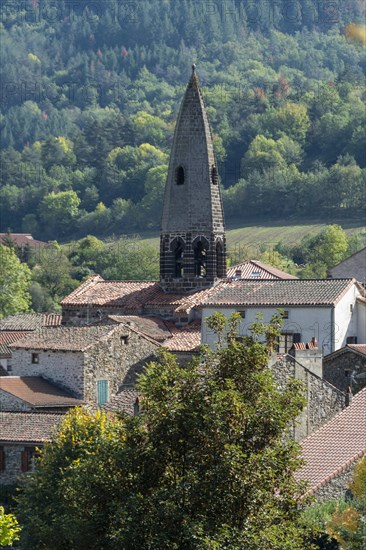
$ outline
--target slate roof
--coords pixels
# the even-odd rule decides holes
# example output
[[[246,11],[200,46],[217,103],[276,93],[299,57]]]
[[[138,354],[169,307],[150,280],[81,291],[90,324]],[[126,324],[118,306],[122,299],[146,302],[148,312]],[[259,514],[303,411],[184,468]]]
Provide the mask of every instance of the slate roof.
[[[4,391],[12,395],[34,407],[69,407],[81,405],[83,402],[57,386],[38,376],[30,377],[7,376],[0,378],[0,390]],[[1,399],[0,400],[0,409],[2,408]]]
[[[120,392],[115,396],[103,407],[105,411],[114,412],[124,412],[132,417],[134,414],[134,405],[139,395],[136,389],[132,387],[128,388],[122,388]]]
[[[113,315],[109,315],[106,320],[118,324],[123,324],[136,329],[141,333],[149,337],[158,342],[162,342],[172,336],[167,324],[162,320],[156,317],[148,316],[143,316]]]
[[[307,463],[296,473],[296,478],[305,480],[309,482],[309,492],[312,493],[340,474],[351,464],[357,461],[366,454],[366,387],[354,396],[350,405],[313,433],[301,443],[301,454]]]
[[[0,320],[0,331],[32,331],[49,326],[57,326],[61,325],[62,315],[57,313],[25,313],[21,314],[11,315]]]
[[[103,325],[105,326],[94,326],[72,327],[61,326],[59,327],[45,328],[38,332],[31,333],[29,336],[11,345],[11,349],[20,349],[18,348],[41,350],[78,351],[82,352],[95,345],[100,341],[110,335],[115,330],[114,326]]]
[[[117,308],[129,314],[138,314],[143,312],[146,308],[153,309],[169,308],[177,312],[189,312],[193,307],[201,305],[204,300],[214,291],[214,288],[205,289],[188,295],[169,293],[165,293],[158,282],[146,281],[105,281],[100,275],[95,275],[89,279],[60,302],[63,307],[80,307],[80,306]]]
[[[53,246],[48,243],[34,239],[31,234],[4,233],[0,233],[0,245],[5,239],[5,243],[8,238],[9,238],[13,241],[16,246],[21,247],[28,245],[31,247],[42,247]]]
[[[0,330],[0,356],[10,356],[12,351],[9,345],[29,335],[29,331],[7,331],[1,332]]]
[[[53,431],[57,429],[64,417],[62,414],[58,414],[35,412],[0,412],[0,442],[7,442],[31,443],[38,444],[50,440]]]
[[[346,292],[356,282],[351,279],[306,279],[304,280],[263,280],[257,281],[241,280],[222,285],[205,301],[205,305],[238,306],[236,305],[257,306],[329,306],[337,303]]]
[[[352,277],[360,282],[365,283],[366,281],[366,247],[365,247],[331,269],[329,271],[329,276],[333,278],[348,277]]]
[[[251,260],[234,266],[228,269],[227,276],[228,278],[249,279],[297,279],[297,277],[282,271],[257,260]]]

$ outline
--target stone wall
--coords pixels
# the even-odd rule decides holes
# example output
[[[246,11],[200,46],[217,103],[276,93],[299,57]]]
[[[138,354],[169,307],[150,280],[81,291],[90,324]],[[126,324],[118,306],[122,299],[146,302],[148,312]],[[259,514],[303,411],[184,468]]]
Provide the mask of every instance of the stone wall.
[[[366,386],[366,356],[362,357],[361,355],[350,350],[334,356],[325,357],[323,361],[323,374],[324,379],[345,393],[350,385],[354,394],[356,393]]]
[[[294,427],[292,427],[291,434],[295,441],[300,441],[309,435],[324,424],[340,411],[346,406],[346,398],[345,394],[301,365],[289,355],[278,357],[273,355],[269,364],[280,387],[284,387],[290,378],[294,378],[302,381],[305,387],[305,395],[307,402]]]
[[[318,502],[326,501],[331,500],[344,499],[346,495],[349,490],[349,485],[353,478],[355,468],[358,462],[356,460],[346,468],[337,476],[333,478],[317,490],[314,494]]]
[[[0,390],[0,411],[31,411],[32,409],[30,405],[24,401],[8,393],[1,389]]]
[[[117,393],[120,386],[124,384],[134,384],[137,376],[143,369],[147,362],[153,359],[159,345],[141,336],[134,331],[123,326],[119,326],[115,331],[108,339],[89,349],[84,354],[84,379],[85,383],[84,392],[84,400],[93,404],[97,404],[97,384],[98,380],[107,380],[109,383],[109,399]]]
[[[31,447],[20,444],[0,444],[0,448],[4,451],[5,467],[3,471],[0,471],[0,485],[14,485],[18,483],[27,474],[22,472],[21,467],[21,454],[23,450]],[[33,471],[33,466],[31,465],[29,472]]]

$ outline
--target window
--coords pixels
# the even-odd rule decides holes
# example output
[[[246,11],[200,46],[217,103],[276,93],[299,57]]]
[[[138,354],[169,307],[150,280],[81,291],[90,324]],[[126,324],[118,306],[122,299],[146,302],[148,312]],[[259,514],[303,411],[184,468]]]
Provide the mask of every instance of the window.
[[[219,240],[216,244],[216,274],[218,278],[223,278],[225,275],[225,258],[223,250],[223,245],[222,241]]]
[[[346,344],[357,344],[357,337],[355,336],[348,336],[346,340]]]
[[[217,166],[213,165],[211,171],[211,178],[212,184],[217,185],[219,180],[218,176],[218,172],[216,167]]]
[[[175,180],[177,185],[183,185],[185,180],[185,176],[184,169],[182,166],[178,166],[176,169],[175,174]]]
[[[23,451],[21,453],[21,470],[24,474],[25,473],[31,470],[33,465],[33,460],[36,456],[36,449],[33,447],[25,447]]]
[[[134,416],[138,416],[140,411],[140,409],[139,398],[137,397],[134,404]]]
[[[209,247],[208,242],[204,237],[199,237],[193,244],[195,276],[202,278],[206,277],[207,271],[207,252]]]
[[[37,353],[32,353],[31,358],[32,365],[33,364],[39,364],[39,354]]]
[[[250,278],[260,278],[261,273],[259,272],[261,271],[252,271],[251,276],[250,274]]]
[[[277,352],[280,353],[286,353],[290,350],[294,343],[299,343],[302,336],[298,333],[281,333],[281,334],[278,340]]]
[[[121,344],[124,345],[128,345],[129,340],[129,336],[127,335],[123,335],[125,336],[121,336]]]
[[[238,312],[241,318],[245,319],[246,315],[246,311],[244,310],[237,310],[237,314]]]
[[[172,251],[173,259],[173,269],[171,275],[176,278],[182,278],[184,274],[184,269],[183,271],[184,263],[184,256],[185,244],[184,240],[180,237],[175,237],[172,241],[170,245],[170,250]]]
[[[352,314],[353,310],[353,305],[351,302],[350,307],[350,311]]]
[[[283,313],[283,319],[289,319],[289,312],[288,310],[284,310]]]
[[[108,400],[108,381],[106,380],[98,380],[97,383],[97,403],[99,407],[102,407]]]

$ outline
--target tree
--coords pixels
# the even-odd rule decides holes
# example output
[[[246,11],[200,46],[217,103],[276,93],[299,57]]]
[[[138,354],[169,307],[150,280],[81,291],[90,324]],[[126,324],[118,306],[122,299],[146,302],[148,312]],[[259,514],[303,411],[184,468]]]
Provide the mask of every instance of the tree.
[[[46,232],[53,238],[57,236],[64,236],[70,228],[69,225],[77,216],[79,212],[78,208],[80,204],[80,200],[76,192],[72,190],[69,191],[53,192],[45,196],[39,207],[40,212],[40,216],[44,224]]]
[[[5,514],[4,508],[0,505],[0,546],[3,547],[8,546],[12,546],[14,542],[19,540],[20,527],[16,518],[13,514]]]
[[[278,389],[268,365],[268,350],[262,339],[271,340],[278,331],[278,317],[267,327],[256,321],[244,343],[237,340],[238,315],[231,318],[228,325],[228,339],[224,339],[225,317],[217,312],[209,322],[210,329],[218,332],[220,344],[215,352],[205,348],[201,358],[182,368],[174,357],[162,349],[158,360],[147,367],[139,382],[141,410],[138,416],[116,418],[100,413],[94,415],[84,409],[71,411],[51,443],[45,446],[19,502],[18,511],[23,527],[23,547],[30,549],[46,546],[56,549],[65,548],[188,549],[205,549],[302,550],[306,548],[305,532],[299,522],[304,487],[295,482],[293,474],[300,463],[298,446],[286,434],[289,423],[294,421],[304,404],[302,384],[293,380],[283,389]]]
[[[366,458],[363,458],[356,467],[353,480],[350,486],[353,495],[353,499],[347,508],[342,510],[337,509],[328,525],[328,532],[341,544],[341,548],[347,550],[362,550],[366,544]]]
[[[0,245],[0,318],[4,316],[16,313],[29,311],[31,299],[28,290],[31,277],[31,273],[29,267],[25,264],[20,262],[14,250],[6,246]]]

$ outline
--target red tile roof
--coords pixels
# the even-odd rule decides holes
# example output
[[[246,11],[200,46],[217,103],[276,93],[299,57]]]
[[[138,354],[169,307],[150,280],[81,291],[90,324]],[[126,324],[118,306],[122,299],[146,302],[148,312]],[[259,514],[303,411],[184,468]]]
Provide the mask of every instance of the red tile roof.
[[[339,356],[345,353],[355,352],[362,355],[366,355],[366,344],[347,344],[347,345],[325,356],[323,360],[326,361],[332,361],[334,358]]]
[[[144,281],[106,281],[97,274],[89,279],[60,302],[63,307],[80,307],[80,306],[117,308],[129,314],[137,314],[142,313],[146,308],[153,309],[169,308],[177,312],[188,312],[194,307],[201,305],[204,300],[213,293],[214,288],[198,291],[189,295],[169,293],[164,293],[158,282]]]
[[[123,324],[149,337],[158,342],[162,342],[171,337],[172,335],[166,323],[162,320],[156,317],[146,316],[111,315],[106,318],[108,320],[118,324]]]
[[[331,480],[336,477],[350,465],[366,454],[366,387],[354,396],[350,405],[315,432],[308,437],[301,443],[302,455],[306,462],[304,466],[296,473],[296,478],[305,480],[309,482],[309,492],[314,492]]]
[[[228,278],[253,279],[297,279],[297,277],[282,271],[278,269],[268,265],[260,261],[255,260],[251,260],[245,262],[241,264],[236,265],[228,269],[227,274]]]
[[[34,239],[31,234],[24,234],[10,233],[12,234],[4,233],[0,233],[0,245],[5,241],[10,238],[16,246],[21,247],[28,245],[31,247],[43,247],[52,246],[51,244],[41,241]]]
[[[201,320],[196,320],[184,326],[177,327],[172,323],[169,324],[172,335],[172,337],[166,340],[163,345],[165,347],[172,352],[196,352],[201,344]]]
[[[366,355],[366,344],[348,344],[347,347],[361,354]]]
[[[50,440],[53,432],[58,428],[64,417],[62,414],[54,414],[35,412],[0,412],[0,442],[31,443],[38,444]]]
[[[27,377],[7,376],[0,378],[0,390],[4,391],[12,395],[34,407],[69,407],[80,405],[84,403],[67,392],[46,380],[41,377]],[[1,399],[0,400],[0,409],[2,408]]]
[[[11,315],[0,320],[0,331],[33,331],[48,326],[57,326],[61,325],[62,315],[57,313],[25,313],[21,314]]]
[[[278,307],[285,306],[328,306],[335,305],[342,297],[356,282],[354,279],[310,279],[298,280],[234,280],[230,283],[223,283],[209,296],[204,305],[208,306],[212,305],[217,306],[235,306],[239,305],[254,306],[274,306]]]
[[[1,332],[0,330],[0,355],[11,355],[11,349],[9,345],[29,335],[29,331],[7,331]]]
[[[51,327],[45,328],[38,332],[34,332],[25,338],[11,345],[11,349],[16,349],[21,348],[25,349],[71,351],[77,351],[82,352],[93,346],[113,333],[117,328],[113,326],[105,325],[101,326],[65,327],[67,326]]]

